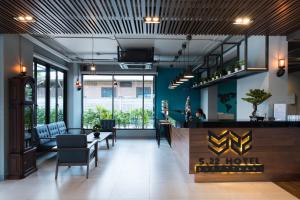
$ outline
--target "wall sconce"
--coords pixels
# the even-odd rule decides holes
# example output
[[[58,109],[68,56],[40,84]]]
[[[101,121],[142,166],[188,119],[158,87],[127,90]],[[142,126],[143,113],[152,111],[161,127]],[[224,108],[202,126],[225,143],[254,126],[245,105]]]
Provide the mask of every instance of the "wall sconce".
[[[279,59],[278,62],[278,67],[277,76],[280,77],[284,75],[285,73],[285,59]]]
[[[75,83],[75,86],[78,91],[80,91],[82,88],[82,86],[78,78]]]
[[[21,65],[20,68],[20,74],[23,76],[25,76],[27,72],[27,67],[25,65]]]

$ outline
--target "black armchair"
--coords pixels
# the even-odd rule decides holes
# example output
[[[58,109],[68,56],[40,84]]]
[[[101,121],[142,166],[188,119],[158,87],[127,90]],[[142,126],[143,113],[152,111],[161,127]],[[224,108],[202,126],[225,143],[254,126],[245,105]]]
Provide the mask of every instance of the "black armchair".
[[[87,143],[87,136],[85,135],[75,135],[70,134],[66,135],[58,135],[57,138],[57,161],[56,166],[55,179],[57,179],[58,169],[59,166],[87,166],[86,178],[88,178],[89,174],[89,164],[92,159],[95,158],[95,167],[97,167],[98,157],[98,152],[97,154],[98,146],[98,142],[99,141],[95,140],[91,143]]]
[[[101,131],[104,132],[112,132],[111,138],[112,140],[112,144],[114,147],[114,142],[116,142],[116,131],[115,124],[116,124],[114,119],[103,119],[105,120],[100,120],[101,126]]]

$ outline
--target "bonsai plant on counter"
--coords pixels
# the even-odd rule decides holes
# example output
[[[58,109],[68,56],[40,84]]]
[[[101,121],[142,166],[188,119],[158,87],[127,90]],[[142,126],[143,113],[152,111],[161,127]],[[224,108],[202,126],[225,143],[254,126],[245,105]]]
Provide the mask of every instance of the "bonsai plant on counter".
[[[257,119],[262,117],[257,116],[257,109],[258,105],[262,104],[263,102],[272,96],[271,93],[265,91],[260,89],[250,89],[250,91],[245,95],[249,97],[243,98],[241,99],[249,103],[251,103],[253,107],[253,111],[251,116],[250,117],[251,120],[259,120]]]

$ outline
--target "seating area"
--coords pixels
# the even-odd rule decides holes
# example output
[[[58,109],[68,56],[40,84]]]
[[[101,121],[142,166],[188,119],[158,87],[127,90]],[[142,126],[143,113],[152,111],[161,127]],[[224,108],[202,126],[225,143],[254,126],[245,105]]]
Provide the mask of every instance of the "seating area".
[[[69,134],[68,130],[66,127],[64,122],[62,120],[61,122],[57,122],[49,124],[41,125],[37,126],[35,129],[34,133],[34,137],[38,151],[51,151],[53,147],[57,146],[56,139],[57,135],[62,135]]]

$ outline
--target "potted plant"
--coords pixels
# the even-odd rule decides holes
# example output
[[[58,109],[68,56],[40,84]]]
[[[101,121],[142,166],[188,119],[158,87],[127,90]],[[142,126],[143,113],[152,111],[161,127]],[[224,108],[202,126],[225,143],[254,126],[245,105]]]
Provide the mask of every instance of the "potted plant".
[[[245,70],[245,61],[244,60],[240,60],[238,63],[239,63],[240,69],[241,70]]]
[[[239,62],[235,62],[237,63],[234,65],[234,72],[238,72],[240,69],[240,67]]]
[[[249,97],[243,98],[241,99],[249,103],[251,103],[253,107],[253,111],[251,116],[250,117],[251,121],[253,119],[257,119],[257,109],[258,105],[259,105],[272,96],[271,93],[265,91],[260,89],[250,89],[250,91],[245,95]]]
[[[235,71],[235,65],[231,65],[228,67],[227,74],[228,75],[229,75]]]
[[[96,119],[95,118],[94,124],[92,130],[93,133],[95,138],[98,138],[100,136],[100,132],[102,127],[101,128],[100,118]]]
[[[219,77],[219,75],[218,71],[216,71],[213,76],[216,81]]]

